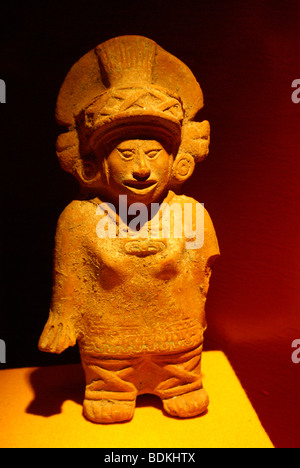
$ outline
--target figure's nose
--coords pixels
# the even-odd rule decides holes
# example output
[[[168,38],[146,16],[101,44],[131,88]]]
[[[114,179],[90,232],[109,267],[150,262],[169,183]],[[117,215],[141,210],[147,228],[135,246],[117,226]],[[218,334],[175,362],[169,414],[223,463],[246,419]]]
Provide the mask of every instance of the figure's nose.
[[[137,180],[140,181],[144,181],[148,179],[149,177],[151,172],[144,155],[142,151],[138,155],[134,169],[132,173],[133,177]]]

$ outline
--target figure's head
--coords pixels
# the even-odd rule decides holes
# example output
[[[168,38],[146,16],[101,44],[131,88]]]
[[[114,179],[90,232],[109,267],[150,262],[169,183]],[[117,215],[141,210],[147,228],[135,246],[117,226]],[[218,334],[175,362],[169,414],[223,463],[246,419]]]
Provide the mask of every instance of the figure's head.
[[[160,142],[154,139],[132,139],[121,141],[110,151],[109,149],[103,161],[103,171],[105,178],[106,191],[111,199],[115,198],[120,195],[127,195],[129,203],[138,202],[142,202],[147,205],[152,202],[156,202],[161,198],[168,188],[171,176],[173,164],[173,156],[170,150]]]
[[[192,121],[196,114],[203,106],[203,98],[201,89],[191,71],[179,60],[161,48],[152,40],[138,36],[123,36],[107,41],[88,53],[73,66],[66,78],[58,97],[56,113],[57,121],[68,128],[68,132],[60,135],[57,141],[57,153],[62,167],[73,174],[86,189],[100,196],[104,193],[114,199],[121,193],[128,195],[132,201],[143,198],[143,202],[159,200],[164,192],[181,184],[192,175],[196,162],[203,160],[208,153],[209,139],[209,125],[207,121],[199,122]]]
[[[124,128],[117,128],[110,132],[106,132],[101,138],[94,137],[90,145],[91,150],[88,157],[81,160],[81,164],[78,165],[77,171],[81,180],[101,197],[101,196],[118,203],[119,195],[127,195],[128,204],[141,202],[145,204],[160,201],[166,192],[170,189],[173,172],[174,161],[178,150],[179,136],[169,132],[162,127],[156,127],[152,125],[145,125],[136,126],[128,122]]]

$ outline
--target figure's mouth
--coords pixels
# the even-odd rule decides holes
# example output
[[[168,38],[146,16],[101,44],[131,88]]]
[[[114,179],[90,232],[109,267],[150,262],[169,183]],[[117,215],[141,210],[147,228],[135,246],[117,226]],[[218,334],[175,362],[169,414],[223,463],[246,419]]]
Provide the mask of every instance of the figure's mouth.
[[[141,195],[149,192],[155,188],[157,184],[157,182],[153,180],[141,181],[129,180],[131,181],[126,181],[125,180],[124,185],[133,192]]]

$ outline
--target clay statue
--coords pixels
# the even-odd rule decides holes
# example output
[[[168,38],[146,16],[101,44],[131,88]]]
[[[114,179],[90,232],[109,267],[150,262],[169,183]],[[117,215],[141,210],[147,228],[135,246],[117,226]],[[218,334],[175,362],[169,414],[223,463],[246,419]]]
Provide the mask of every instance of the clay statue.
[[[104,42],[81,58],[70,70],[60,90],[56,111],[57,123],[69,129],[57,138],[57,154],[62,168],[70,172],[78,179],[81,189],[80,196],[65,208],[58,222],[55,242],[53,292],[49,317],[39,341],[39,350],[60,353],[77,342],[86,378],[86,386],[83,411],[86,418],[97,423],[111,423],[129,420],[133,417],[137,396],[146,393],[155,394],[161,398],[165,412],[176,417],[192,417],[205,412],[210,400],[202,384],[200,367],[205,327],[205,304],[213,260],[220,255],[213,223],[203,205],[193,199],[180,194],[180,187],[192,174],[196,163],[207,157],[209,142],[209,123],[193,121],[194,117],[203,106],[203,96],[200,86],[187,66],[149,39],[138,36],[122,36]]]

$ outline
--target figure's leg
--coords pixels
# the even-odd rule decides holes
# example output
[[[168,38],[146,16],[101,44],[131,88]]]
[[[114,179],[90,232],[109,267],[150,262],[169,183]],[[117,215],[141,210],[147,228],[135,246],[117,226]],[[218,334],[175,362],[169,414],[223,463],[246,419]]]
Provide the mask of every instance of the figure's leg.
[[[165,379],[156,388],[156,394],[162,398],[164,410],[170,415],[184,418],[196,416],[204,412],[208,408],[209,400],[207,393],[203,388],[201,374],[201,363],[202,345],[188,352],[159,358],[155,363],[163,367],[166,374]]]
[[[127,380],[134,370],[132,366],[132,360],[108,359],[101,359],[85,356],[82,360],[86,378],[86,386],[85,397],[83,405],[83,411],[86,418],[97,423],[112,423],[126,421],[132,419],[134,414],[137,392],[135,386]]]

